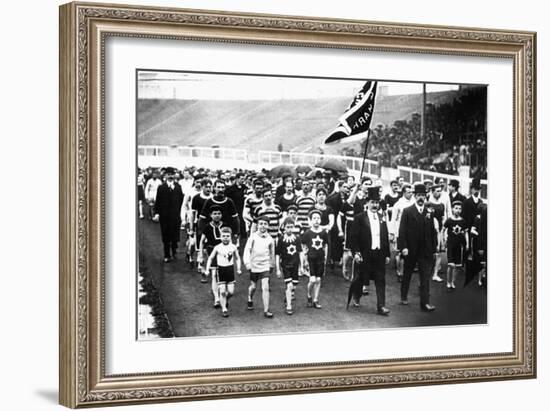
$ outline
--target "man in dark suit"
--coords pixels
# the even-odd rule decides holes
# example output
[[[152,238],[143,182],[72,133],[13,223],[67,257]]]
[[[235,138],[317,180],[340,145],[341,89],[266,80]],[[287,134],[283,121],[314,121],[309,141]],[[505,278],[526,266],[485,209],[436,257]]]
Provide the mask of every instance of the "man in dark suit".
[[[246,234],[246,229],[244,220],[242,216],[243,214],[244,204],[246,193],[246,187],[244,184],[245,174],[242,172],[237,172],[234,183],[226,188],[226,196],[234,202],[238,215],[240,226],[240,234],[242,235]]]
[[[480,218],[482,207],[484,203],[480,196],[481,196],[481,188],[480,179],[474,178],[470,186],[471,195],[464,201],[463,206],[463,217],[467,224],[468,230],[471,230],[475,223],[476,219]],[[470,233],[470,247],[475,248],[475,238]]]
[[[385,281],[385,265],[389,263],[390,252],[388,231],[386,222],[383,218],[383,214],[379,212],[380,200],[380,192],[379,187],[369,187],[368,194],[367,210],[355,216],[350,228],[351,242],[351,249],[356,263],[362,264],[361,274],[356,275],[350,286],[350,293],[349,297],[353,298],[354,305],[358,305],[362,292],[362,286],[369,279],[373,279],[376,287],[377,303],[377,312],[381,315],[388,315],[390,310],[386,308],[385,295],[386,282]]]
[[[460,182],[455,179],[451,179],[448,185],[449,195],[449,204],[451,204],[456,201],[460,201],[464,204],[466,197],[459,192]],[[450,211],[447,215],[451,215]]]
[[[433,260],[437,247],[437,233],[434,221],[434,216],[430,214],[425,206],[427,194],[427,190],[424,184],[419,183],[414,186],[415,204],[404,209],[402,215],[399,229],[398,246],[404,258],[404,269],[403,280],[401,284],[401,305],[408,305],[408,293],[412,274],[416,265],[418,265],[420,280],[420,308],[424,311],[434,311],[436,307],[430,304],[430,279]]]
[[[164,248],[164,262],[168,262],[176,257],[180,233],[181,219],[181,209],[184,197],[181,187],[174,179],[175,170],[169,166],[165,171],[165,182],[158,187],[155,204],[156,211],[159,216],[162,240]]]

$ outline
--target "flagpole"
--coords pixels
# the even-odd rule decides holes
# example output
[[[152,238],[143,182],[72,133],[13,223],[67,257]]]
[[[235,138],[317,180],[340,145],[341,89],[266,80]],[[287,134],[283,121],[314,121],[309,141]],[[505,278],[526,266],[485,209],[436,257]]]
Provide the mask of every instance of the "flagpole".
[[[367,131],[367,137],[363,155],[362,164],[359,179],[359,183],[360,185],[363,175],[364,167],[367,154],[368,146],[370,135],[370,127]]]

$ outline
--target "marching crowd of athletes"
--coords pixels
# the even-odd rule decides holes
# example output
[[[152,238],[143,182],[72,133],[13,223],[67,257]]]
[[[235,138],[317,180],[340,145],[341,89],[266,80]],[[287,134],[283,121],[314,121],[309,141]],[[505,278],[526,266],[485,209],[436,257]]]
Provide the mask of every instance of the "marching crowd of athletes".
[[[235,290],[235,273],[241,274],[243,264],[249,274],[247,308],[253,310],[255,290],[260,285],[264,316],[271,319],[269,279],[274,275],[285,281],[285,312],[291,316],[295,299],[295,288],[301,277],[307,278],[307,306],[321,310],[321,282],[329,267],[341,270],[341,275],[350,282],[348,304],[358,306],[362,295],[368,293],[367,286],[371,281],[375,284],[378,314],[387,316],[390,312],[385,303],[386,267],[393,257],[401,291],[401,304],[408,305],[408,292],[413,272],[419,271],[420,309],[429,312],[436,309],[430,302],[430,281],[445,282],[449,292],[456,288],[457,276],[467,261],[475,262],[479,269],[478,283],[481,287],[485,281],[487,250],[486,231],[487,205],[481,198],[480,180],[473,179],[470,185],[470,194],[467,198],[459,193],[459,180],[451,180],[447,187],[442,179],[408,184],[401,178],[390,182],[389,191],[384,194],[380,181],[367,176],[357,183],[353,176],[341,176],[330,171],[273,177],[266,173],[237,170],[223,172],[201,169],[184,169],[181,174],[171,167],[141,171],[138,177],[138,216],[159,222],[166,264],[176,258],[181,230],[185,232],[185,251],[188,262],[199,269],[202,283],[210,283],[215,308],[220,308],[224,317],[229,317],[229,301]],[[447,252],[447,272],[442,279],[441,256]]]

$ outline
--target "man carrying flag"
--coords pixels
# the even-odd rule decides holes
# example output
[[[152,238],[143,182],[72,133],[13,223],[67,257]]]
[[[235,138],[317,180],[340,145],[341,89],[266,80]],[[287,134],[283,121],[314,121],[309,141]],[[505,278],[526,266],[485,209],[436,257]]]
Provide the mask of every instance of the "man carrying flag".
[[[364,148],[362,165],[359,180],[362,181],[365,160],[368,148],[369,131],[374,109],[377,85],[377,82],[368,80],[361,89],[355,96],[350,106],[339,119],[339,125],[329,137],[325,140],[324,145],[336,143],[348,143],[360,141],[366,137],[366,142]],[[366,272],[356,272],[352,274],[352,282],[349,288],[347,306],[354,296],[357,304],[356,288],[364,283]],[[384,305],[384,298],[379,298],[378,304],[379,314],[386,315],[390,312]],[[381,295],[385,293],[385,286],[377,285],[377,293]],[[381,240],[384,244],[388,241],[387,228]],[[367,264],[361,264],[359,270],[364,271],[367,269]],[[357,248],[357,244],[352,244],[351,249]],[[359,240],[356,235],[353,241]]]

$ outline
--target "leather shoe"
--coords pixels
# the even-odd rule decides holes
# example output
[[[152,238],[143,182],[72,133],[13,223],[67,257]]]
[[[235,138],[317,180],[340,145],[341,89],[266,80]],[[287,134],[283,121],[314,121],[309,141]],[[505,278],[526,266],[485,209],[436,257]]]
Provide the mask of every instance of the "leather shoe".
[[[430,304],[424,304],[426,305],[422,305],[421,308],[422,311],[431,312],[435,310],[435,306]]]
[[[378,314],[380,315],[387,316],[390,312],[390,310],[385,307],[382,307],[378,308]]]
[[[409,305],[409,304],[408,300],[401,300],[400,303],[400,305]]]

